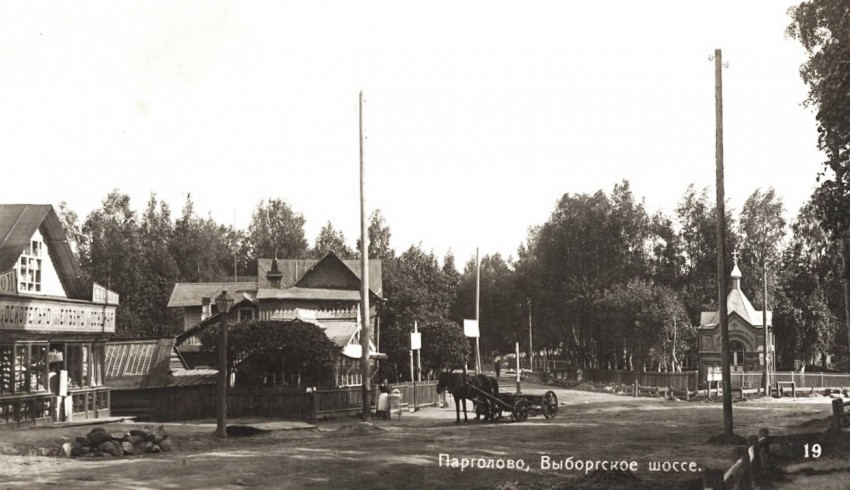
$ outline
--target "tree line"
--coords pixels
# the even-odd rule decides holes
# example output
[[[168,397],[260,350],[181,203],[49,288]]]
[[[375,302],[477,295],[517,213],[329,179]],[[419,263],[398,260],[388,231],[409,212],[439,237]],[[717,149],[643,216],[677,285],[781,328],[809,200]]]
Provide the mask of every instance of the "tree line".
[[[513,352],[516,341],[527,353],[531,323],[534,351],[587,367],[638,370],[678,370],[692,366],[700,312],[717,309],[715,211],[708,188],[688,187],[671,216],[649,212],[624,180],[608,192],[563,195],[544,224],[530,227],[514,258],[490,253],[480,259],[480,299],[481,349],[485,357]],[[182,320],[166,307],[174,283],[232,280],[233,274],[247,278],[255,277],[257,257],[318,258],[330,249],[344,258],[358,258],[359,239],[352,249],[343,234],[327,222],[310,246],[304,232],[305,218],[281,198],[259,201],[246,231],[197,215],[190,195],[175,220],[168,205],[152,194],[141,214],[134,212],[129,197],[116,189],[83,221],[63,203],[58,211],[86,275],[122,295],[116,328],[124,336],[155,336],[175,334]],[[740,213],[727,209],[727,251],[738,250],[743,290],[758,310],[765,306],[763,279],[767,280],[767,308],[773,310],[781,366],[792,368],[794,360],[813,361],[820,353],[847,357],[846,342],[840,341],[843,267],[835,258],[836,245],[824,227],[813,196],[790,225],[785,224],[783,202],[773,189],[756,189],[745,202]],[[450,249],[441,257],[414,244],[399,254],[391,245],[391,230],[379,210],[371,214],[369,229],[369,257],[382,260],[385,301],[379,302],[380,350],[389,355],[384,367],[393,379],[409,375],[409,335],[416,321],[423,333],[423,370],[430,371],[474,361],[460,329],[464,319],[475,318],[476,262],[471,256],[460,270]]]

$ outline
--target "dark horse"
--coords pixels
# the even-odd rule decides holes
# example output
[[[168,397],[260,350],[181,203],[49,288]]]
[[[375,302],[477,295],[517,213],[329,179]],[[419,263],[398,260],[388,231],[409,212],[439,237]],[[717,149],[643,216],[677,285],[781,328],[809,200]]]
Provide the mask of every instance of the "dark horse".
[[[492,413],[489,409],[492,402],[479,394],[476,390],[470,388],[470,386],[474,387],[494,397],[498,397],[499,390],[498,382],[495,378],[481,374],[477,375],[470,375],[462,373],[446,372],[441,372],[438,377],[437,392],[441,393],[445,390],[449,391],[454,399],[456,410],[456,423],[460,423],[460,403],[463,403],[464,417],[464,421],[468,422],[466,407],[466,400],[470,400],[474,403],[479,402],[485,404],[484,414]],[[480,412],[477,411],[476,419],[480,418]],[[490,417],[486,415],[485,420]]]

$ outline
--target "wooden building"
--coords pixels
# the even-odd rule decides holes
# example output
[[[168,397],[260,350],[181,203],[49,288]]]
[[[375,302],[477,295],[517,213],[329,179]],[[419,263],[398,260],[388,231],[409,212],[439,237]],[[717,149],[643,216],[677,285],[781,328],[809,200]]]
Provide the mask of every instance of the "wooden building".
[[[107,340],[114,334],[118,295],[96,284],[87,284],[72,252],[61,224],[51,205],[0,205],[0,427],[15,427],[23,425],[97,417],[109,415],[109,389],[103,385],[104,352]]]
[[[359,310],[360,298],[360,260],[341,260],[335,253],[329,252],[319,259],[258,259],[258,276],[255,281],[204,283],[179,283],[175,285],[168,306],[182,309],[184,317],[184,332],[177,337],[177,349],[190,367],[206,367],[215,363],[199,351],[201,335],[206,326],[219,322],[215,299],[224,290],[236,300],[228,316],[230,323],[256,319],[263,320],[304,321],[319,326],[341,350],[332,384],[340,386],[359,384],[360,332]],[[370,320],[370,357],[382,357],[376,352],[374,341],[376,328],[378,324],[376,304],[383,299],[382,290],[381,261],[369,260]]]
[[[764,342],[764,332],[768,331],[768,363],[773,361],[774,340],[772,329],[772,311],[766,311],[767,329],[764,325],[763,312],[754,308],[740,287],[742,275],[736,260],[730,276],[732,280],[731,287],[727,297],[727,309],[729,332],[730,356],[730,368],[732,372],[758,372],[763,370],[764,355],[762,355]],[[722,360],[722,342],[719,310],[710,312],[702,312],[698,335],[700,381],[706,381],[708,368],[720,368]]]

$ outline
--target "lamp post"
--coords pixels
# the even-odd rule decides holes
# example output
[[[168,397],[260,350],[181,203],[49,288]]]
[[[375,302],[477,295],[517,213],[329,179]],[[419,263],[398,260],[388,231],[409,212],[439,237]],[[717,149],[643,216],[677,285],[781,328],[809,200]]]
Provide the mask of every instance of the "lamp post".
[[[218,366],[219,368],[218,385],[217,423],[216,436],[220,438],[226,438],[226,401],[229,381],[228,378],[228,359],[227,350],[228,320],[227,316],[235,300],[228,295],[225,289],[215,300],[216,305],[221,319],[221,325],[222,329],[219,346]]]

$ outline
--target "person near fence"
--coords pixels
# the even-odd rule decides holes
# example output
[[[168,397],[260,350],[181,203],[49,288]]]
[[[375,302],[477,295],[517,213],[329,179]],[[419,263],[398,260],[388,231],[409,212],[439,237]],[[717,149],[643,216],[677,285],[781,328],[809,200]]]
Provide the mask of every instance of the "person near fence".
[[[376,418],[390,420],[390,414],[388,405],[391,388],[386,377],[379,387],[379,394],[376,412]]]
[[[497,356],[494,363],[494,367],[495,373],[496,378],[499,378],[501,370],[501,359]]]

